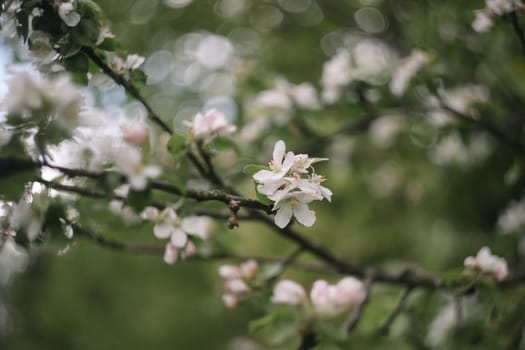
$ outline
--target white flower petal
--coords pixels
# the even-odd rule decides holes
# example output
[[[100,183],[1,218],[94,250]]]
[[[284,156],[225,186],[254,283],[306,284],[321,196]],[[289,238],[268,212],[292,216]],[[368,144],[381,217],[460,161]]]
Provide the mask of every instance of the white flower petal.
[[[179,248],[183,248],[186,244],[188,240],[186,233],[180,229],[175,229],[171,235],[171,243],[175,246]]]
[[[160,239],[168,239],[174,230],[174,229],[173,225],[165,223],[159,223],[154,226],[154,236]]]
[[[277,212],[274,219],[275,224],[279,227],[282,228],[286,227],[290,221],[293,213],[293,209],[289,203],[282,203],[277,211]]]
[[[313,225],[314,224],[316,220],[316,216],[314,211],[309,209],[307,205],[303,203],[299,203],[297,207],[294,210],[294,215],[298,222],[303,225],[309,227]]]

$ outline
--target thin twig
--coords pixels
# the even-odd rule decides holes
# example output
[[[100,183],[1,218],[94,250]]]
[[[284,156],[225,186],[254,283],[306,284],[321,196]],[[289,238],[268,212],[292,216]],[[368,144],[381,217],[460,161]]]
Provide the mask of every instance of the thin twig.
[[[148,117],[161,128],[161,129],[170,134],[174,134],[171,129],[161,118],[153,109],[150,105],[135,86],[121,75],[117,73],[108,66],[97,54],[92,48],[88,47],[84,47],[80,50],[89,58],[107,75],[113,79],[116,83],[120,85],[132,96],[143,104],[146,109],[148,113]]]
[[[398,299],[394,308],[387,318],[379,328],[378,333],[383,336],[387,336],[393,323],[402,310],[406,301],[412,292],[414,287],[409,287],[404,289]]]

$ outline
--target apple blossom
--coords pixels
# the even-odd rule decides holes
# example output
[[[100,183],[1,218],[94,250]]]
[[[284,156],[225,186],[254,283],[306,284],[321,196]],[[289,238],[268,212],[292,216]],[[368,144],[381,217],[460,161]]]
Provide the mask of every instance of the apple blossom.
[[[480,33],[484,33],[488,31],[489,31],[493,24],[493,22],[490,16],[486,11],[482,10],[476,10],[475,12],[474,10],[475,17],[474,21],[472,23],[472,27],[476,32]]]
[[[130,121],[126,121],[121,124],[120,127],[123,134],[123,139],[128,143],[132,145],[140,147],[146,145],[149,140],[149,129],[147,125],[144,120],[136,120],[132,122]]]
[[[503,233],[518,233],[525,225],[525,201],[523,199],[517,202],[514,201],[510,203],[499,217],[497,223],[499,230]]]
[[[236,127],[227,120],[224,114],[214,109],[210,109],[204,112],[196,114],[191,122],[186,122],[190,127],[188,131],[191,138],[198,141],[202,141],[206,143],[210,142],[215,136],[231,134],[236,130]]]
[[[283,228],[289,223],[292,217],[296,218],[298,222],[305,226],[312,226],[316,219],[315,212],[309,209],[308,204],[315,200],[320,200],[324,199],[331,200],[332,192],[327,188],[320,184],[324,181],[324,177],[315,174],[312,165],[317,162],[327,160],[324,158],[311,158],[305,154],[300,154],[296,155],[292,152],[286,152],[286,147],[284,141],[280,140],[274,145],[273,158],[269,165],[270,170],[263,169],[255,173],[253,177],[257,184],[257,191],[265,196],[274,202],[273,209],[276,213],[274,220],[278,227]]]
[[[482,272],[493,275],[498,281],[504,280],[508,273],[508,269],[506,261],[502,258],[492,254],[488,247],[482,247],[478,253],[475,257],[467,257],[464,262],[464,267],[478,269]]]
[[[15,275],[25,270],[28,263],[28,255],[26,251],[22,248],[17,245],[13,237],[9,237],[0,243],[0,286],[4,286],[8,284],[12,279]]]
[[[223,280],[224,288],[226,291],[222,297],[223,301],[228,308],[233,308],[243,301],[253,288],[253,282],[257,272],[258,266],[257,262],[254,260],[248,260],[248,261],[241,263],[239,267],[232,265],[223,265],[218,268],[219,275]]]
[[[314,282],[310,292],[310,299],[308,299],[304,288],[296,282],[289,280],[283,280],[276,284],[273,291],[272,302],[278,304],[283,304],[295,306],[301,305],[311,307],[313,312],[320,317],[333,317],[348,311],[353,307],[363,302],[366,297],[366,292],[362,282],[352,277],[345,277],[336,284],[332,285],[323,280],[318,280]]]
[[[58,13],[60,17],[68,27],[73,27],[77,26],[81,19],[81,17],[79,13],[75,11],[76,0],[68,1],[56,0],[54,4],[58,6]]]
[[[314,307],[316,312],[320,315],[329,317],[334,316],[347,311],[352,307],[360,303],[365,299],[366,293],[362,283],[353,277],[346,277],[341,280],[335,285],[331,285],[323,280],[317,280],[313,285],[310,294],[310,298]]]
[[[298,305],[306,303],[307,301],[306,293],[303,287],[299,284],[293,281],[289,280],[282,280],[276,284],[273,290],[273,294],[271,300],[272,302],[277,304]]]
[[[207,239],[208,235],[209,218],[205,217],[187,217],[181,219],[173,209],[168,207],[160,211],[156,208],[152,207],[146,207],[141,214],[141,218],[154,222],[154,227],[153,232],[155,236],[160,239],[169,239],[165,251],[164,260],[173,263],[179,258],[183,258],[196,254],[196,246],[188,239],[188,235],[197,237],[203,240]]]
[[[414,50],[408,57],[404,59],[400,66],[397,67],[393,74],[390,84],[390,89],[393,95],[397,97],[402,96],[405,92],[413,76],[426,64],[427,64],[429,59],[427,54],[420,50]]]

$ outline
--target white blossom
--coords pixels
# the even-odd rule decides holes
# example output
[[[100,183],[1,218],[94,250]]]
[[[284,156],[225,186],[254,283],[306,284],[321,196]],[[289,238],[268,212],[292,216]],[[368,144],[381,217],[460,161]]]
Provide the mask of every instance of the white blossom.
[[[398,66],[394,72],[390,84],[390,89],[393,95],[399,97],[403,95],[408,87],[411,80],[416,73],[427,63],[429,59],[427,54],[420,50],[414,50],[410,55],[402,61],[401,65]]]
[[[190,136],[194,139],[208,143],[217,135],[225,135],[233,133],[237,128],[227,120],[224,114],[214,109],[210,109],[202,113],[197,113],[194,117],[191,123],[187,123],[190,126],[189,131]]]
[[[22,248],[17,245],[12,237],[8,237],[3,243],[0,247],[0,286],[4,286],[8,284],[16,274],[24,271],[28,263],[28,255],[26,251]]]
[[[30,44],[29,47],[29,53],[32,58],[39,64],[44,65],[50,64],[55,61],[58,56],[58,53],[53,46],[51,42],[51,37],[47,32],[36,30],[31,32],[28,39]]]
[[[325,103],[333,103],[340,97],[341,89],[352,81],[355,77],[354,72],[351,66],[351,58],[349,53],[345,51],[339,51],[337,54],[324,64],[322,74],[321,83],[323,90],[322,98]]]
[[[121,122],[120,127],[122,132],[124,140],[128,143],[132,145],[140,147],[146,145],[149,141],[149,129],[147,125],[143,119],[138,120]]]
[[[502,258],[498,256],[492,254],[488,247],[482,247],[478,253],[475,257],[467,257],[464,262],[464,266],[468,268],[473,268],[478,269],[483,272],[492,275],[499,281],[503,280],[508,274],[508,269],[506,261]]]
[[[44,219],[40,208],[32,203],[28,202],[25,198],[21,198],[18,203],[12,205],[9,212],[9,222],[10,228],[16,232],[24,230],[30,241],[35,240],[40,233]]]
[[[286,152],[286,147],[284,141],[280,140],[274,145],[273,158],[269,165],[269,170],[264,169],[255,173],[253,177],[257,184],[257,191],[265,196],[274,202],[273,209],[276,213],[274,220],[278,227],[283,228],[288,224],[293,216],[304,226],[312,226],[316,219],[315,212],[309,209],[308,204],[315,200],[320,200],[324,199],[331,200],[332,192],[321,184],[325,179],[315,173],[312,166],[314,163],[327,159],[315,158],[311,158],[305,154],[300,154],[296,155],[292,152]]]
[[[343,91],[343,88],[352,82],[357,80],[376,85],[383,84],[390,67],[392,54],[390,49],[386,45],[379,41],[366,39],[358,41],[350,50],[342,49],[328,61],[324,65],[321,80],[323,102],[330,104],[335,103],[340,97]]]
[[[4,128],[0,127],[0,149],[5,145],[9,143],[12,137],[13,133],[13,132]]]
[[[20,9],[21,4],[21,0],[16,0],[10,3],[9,8],[5,9],[0,15],[0,25],[3,36],[7,38],[14,38],[17,34],[17,30],[18,22],[16,16],[17,11]]]
[[[54,125],[65,131],[69,131],[81,124],[80,112],[84,99],[83,95],[77,87],[73,85],[67,76],[60,76],[52,80],[45,79],[37,74],[33,74],[27,71],[19,71],[12,75],[8,81],[8,93],[4,98],[2,103],[8,113],[26,120],[34,120],[41,124],[46,120],[42,119],[49,117]]]
[[[258,269],[258,263],[254,260],[248,260],[248,261],[241,263],[240,266],[228,265],[221,265],[218,271],[220,276],[223,280],[225,292],[222,297],[224,304],[229,308],[235,308],[252,290],[252,285]]]
[[[169,239],[165,251],[164,260],[169,263],[174,263],[177,259],[187,257],[196,253],[196,248],[192,242],[188,239],[188,235],[197,237],[203,240],[207,239],[208,235],[209,222],[209,218],[205,217],[187,217],[181,219],[173,209],[168,207],[160,211],[156,208],[152,207],[146,207],[141,214],[141,218],[154,222],[153,234],[159,239]]]
[[[81,17],[79,13],[75,11],[76,7],[76,1],[62,1],[58,0],[58,13],[60,17],[68,27],[73,27],[77,26],[81,19]],[[57,3],[57,1],[54,2]]]
[[[487,12],[483,10],[476,10],[475,12],[474,10],[475,17],[474,21],[472,23],[472,27],[476,32],[480,33],[484,33],[490,30],[493,25],[493,21],[489,14],[487,14]]]
[[[307,307],[311,308],[314,313],[320,317],[327,318],[336,316],[348,311],[353,307],[363,302],[366,297],[366,291],[362,282],[352,277],[345,277],[336,284],[332,285],[323,280],[316,280],[311,288],[309,300],[303,287],[294,281],[288,280],[283,280],[277,283],[274,288],[271,300],[273,303]]]
[[[297,283],[293,281],[289,280],[282,280],[276,284],[273,290],[273,294],[271,300],[272,302],[277,304],[298,305],[305,303],[307,300],[306,293],[303,287]]]
[[[347,277],[340,280],[336,285],[331,285],[323,280],[317,280],[313,285],[310,294],[310,298],[317,313],[323,316],[334,316],[347,311],[352,307],[363,302],[366,296],[366,292],[362,282],[352,277]]]
[[[516,233],[521,231],[525,226],[525,201],[523,200],[517,202],[514,201],[510,203],[499,217],[497,223],[498,227],[502,233]]]

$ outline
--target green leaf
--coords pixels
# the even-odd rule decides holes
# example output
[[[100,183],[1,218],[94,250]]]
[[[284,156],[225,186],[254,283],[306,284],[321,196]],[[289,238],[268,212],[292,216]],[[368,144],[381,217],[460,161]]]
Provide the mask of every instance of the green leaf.
[[[78,53],[64,60],[64,64],[66,68],[67,69],[75,73],[87,73],[89,68],[89,63],[88,59],[85,55],[81,53]]]
[[[262,194],[256,189],[256,196],[259,201],[265,205],[269,205],[273,204],[273,201],[269,199],[266,195]]]
[[[63,223],[59,220],[66,217],[66,211],[65,207],[62,203],[58,201],[50,204],[44,216],[44,222],[43,220],[42,230],[46,231],[53,236],[60,237],[64,236],[64,232]]]
[[[237,155],[241,155],[242,152],[238,144],[235,142],[230,138],[222,136],[219,136],[213,139],[213,141],[207,146],[211,149],[215,149],[220,151],[223,150],[233,150]]]
[[[146,85],[147,79],[147,75],[140,69],[135,69],[130,72],[130,79],[133,84],[138,87],[142,87]]]
[[[82,19],[77,26],[72,28],[70,34],[71,41],[77,44],[84,46],[93,46],[97,42],[100,32],[98,22],[93,18],[83,18]]]
[[[247,175],[252,175],[261,170],[270,170],[270,167],[266,165],[252,164],[248,164],[250,165],[246,165],[243,169],[243,173]]]
[[[119,45],[118,41],[113,38],[105,38],[104,41],[97,47],[99,48],[106,51],[115,51],[119,46]]]
[[[137,212],[141,212],[143,209],[149,205],[151,197],[151,192],[149,188],[145,189],[147,190],[137,191],[132,189],[130,190],[127,198],[126,203],[128,205],[132,208]]]
[[[250,334],[253,334],[273,324],[277,319],[277,314],[273,313],[265,316],[256,320],[249,322],[249,330]]]
[[[168,150],[173,157],[178,158],[186,151],[186,139],[184,135],[178,133],[174,133],[171,137],[167,145]]]
[[[36,170],[11,171],[14,169],[10,169],[10,174],[1,173],[0,178],[0,198],[5,201],[18,201],[24,192],[26,187],[27,183],[35,179],[36,175]]]

